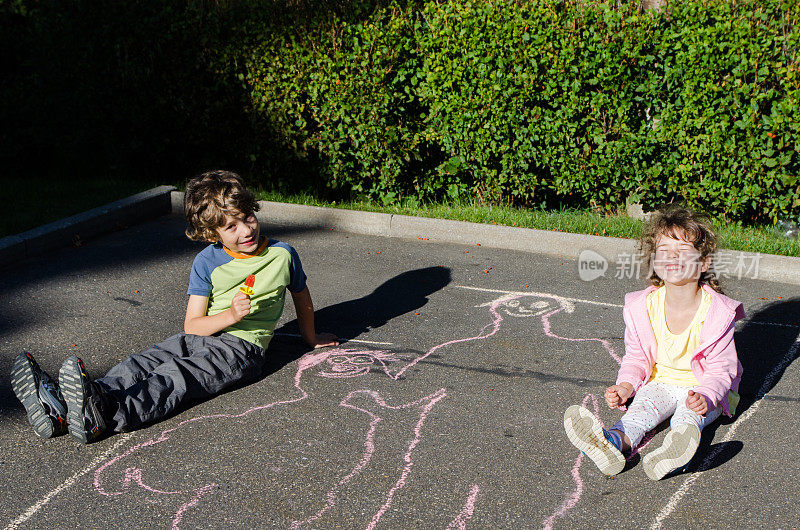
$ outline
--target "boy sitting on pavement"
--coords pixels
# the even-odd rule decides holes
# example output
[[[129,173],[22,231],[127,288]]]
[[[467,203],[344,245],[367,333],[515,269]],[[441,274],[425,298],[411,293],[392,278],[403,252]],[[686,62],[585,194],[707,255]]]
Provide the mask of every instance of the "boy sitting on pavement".
[[[30,353],[23,352],[15,360],[12,372],[12,388],[25,408],[31,425],[40,437],[48,438],[67,431],[82,443],[88,443],[106,431],[125,432],[168,416],[184,402],[214,396],[233,384],[254,380],[259,376],[274,328],[283,311],[286,288],[291,292],[302,337],[313,348],[338,345],[336,335],[315,332],[313,305],[299,257],[291,246],[262,236],[255,214],[260,206],[237,174],[226,171],[211,171],[192,179],[186,186],[185,213],[189,226],[186,233],[191,240],[212,242],[196,256],[190,275],[184,331],[125,359],[100,379],[90,379],[81,359],[73,355],[62,364],[57,384],[41,369]]]

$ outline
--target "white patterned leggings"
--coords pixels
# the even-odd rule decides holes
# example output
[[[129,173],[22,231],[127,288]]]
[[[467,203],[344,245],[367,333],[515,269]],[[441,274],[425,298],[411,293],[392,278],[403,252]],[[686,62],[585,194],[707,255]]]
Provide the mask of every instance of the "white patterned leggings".
[[[680,386],[657,382],[649,382],[641,387],[634,396],[633,400],[627,411],[623,416],[612,428],[621,431],[629,437],[632,448],[638,447],[646,433],[671,416],[670,428],[685,424],[694,424],[701,430],[719,417],[722,411],[721,406],[707,412],[705,416],[701,416],[689,409],[686,405],[686,401],[690,387]]]

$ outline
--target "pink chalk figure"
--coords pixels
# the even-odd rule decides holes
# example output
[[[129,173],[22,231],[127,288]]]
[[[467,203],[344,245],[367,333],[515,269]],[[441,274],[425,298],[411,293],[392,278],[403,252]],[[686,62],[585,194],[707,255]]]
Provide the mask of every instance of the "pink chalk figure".
[[[147,441],[136,445],[99,467],[93,475],[96,492],[110,498],[125,495],[146,496],[160,500],[173,499],[175,508],[171,523],[172,528],[195,525],[187,520],[196,509],[203,521],[224,520],[240,510],[246,510],[255,491],[266,502],[276,505],[275,513],[288,514],[282,519],[265,522],[293,528],[314,527],[317,521],[332,514],[355,523],[355,517],[335,512],[354,513],[353,500],[363,509],[365,498],[363,481],[368,480],[373,498],[373,513],[362,525],[368,529],[376,526],[404,486],[413,466],[414,452],[422,437],[427,414],[447,395],[442,388],[411,402],[393,404],[373,390],[342,391],[340,399],[332,399],[330,383],[324,386],[324,397],[318,399],[306,388],[320,386],[307,377],[313,374],[323,380],[356,378],[374,371],[386,375],[385,381],[394,381],[403,368],[411,365],[405,357],[388,351],[336,348],[326,351],[309,353],[299,360],[294,380],[294,396],[253,407],[238,413],[208,415],[187,419]],[[326,454],[330,436],[341,436],[342,426],[328,424],[332,431],[323,438],[308,435],[307,417],[312,413],[317,421],[329,419],[332,415],[343,416],[342,412],[326,412],[332,405],[347,412],[348,442],[336,446],[352,448],[353,454]],[[291,488],[287,491],[286,484],[297,484],[299,477],[305,475],[310,483],[302,486],[304,493],[315,486],[321,502],[311,513],[298,514],[291,502]],[[196,444],[199,450],[188,462],[173,463],[165,460],[165,455],[174,454],[168,447],[170,443],[185,445]],[[401,465],[395,477],[378,476],[368,468],[375,462],[393,459]],[[471,506],[468,501],[466,506],[451,516],[457,529],[471,516]],[[273,447],[276,432],[303,432],[303,435]],[[245,461],[230,466],[229,454],[245,455]],[[224,441],[214,446],[205,434],[210,430]],[[249,432],[240,447],[233,444],[237,432]],[[262,429],[268,433],[264,444],[259,446],[254,439]],[[169,482],[176,469],[180,478],[174,483]],[[185,484],[187,475],[194,474],[190,487]],[[303,408],[298,411],[282,411],[289,406]],[[293,461],[303,462],[299,467],[284,464]],[[476,490],[466,492],[474,499]]]
[[[494,304],[500,301],[499,310],[507,315],[519,318],[537,317],[541,321],[543,333],[550,338],[569,343],[595,343],[600,345],[618,366],[621,362],[621,358],[616,352],[610,341],[599,338],[573,338],[560,335],[555,332],[552,320],[555,316],[564,313],[573,313],[576,309],[576,302],[570,299],[553,295],[545,295],[541,294],[520,296],[511,294],[501,297],[486,305]],[[584,458],[584,454],[578,454],[571,471],[571,475],[575,485],[575,489],[567,494],[565,499],[556,510],[542,521],[543,528],[550,530],[557,519],[565,516],[569,510],[575,507],[580,500],[585,490],[585,485],[580,475],[580,471]],[[598,400],[594,394],[587,394],[583,399],[583,405],[587,406],[590,401],[594,404],[595,415],[599,415]],[[644,448],[652,437],[652,432],[640,447],[627,458],[632,458],[640,449]]]
[[[547,300],[534,298],[527,300],[525,298],[511,297],[503,301],[502,307],[509,315],[517,317],[540,317],[545,335],[560,340],[570,342],[597,342],[603,347],[611,359],[619,365],[622,361],[621,357],[616,353],[611,343],[605,339],[595,338],[571,338],[560,336],[553,332],[551,318],[560,313],[572,313],[575,309],[575,303],[568,299],[553,296],[557,306]],[[549,516],[542,521],[543,528],[549,530],[557,519],[566,515],[568,511],[575,507],[581,498],[585,488],[584,483],[580,476],[580,471],[585,455],[579,454],[574,463],[571,473],[575,486],[574,491],[568,493],[567,497],[559,507]],[[583,398],[582,405],[587,406],[590,400],[593,405],[595,415],[599,417],[598,398],[592,394],[588,394]],[[654,433],[649,433],[641,445],[628,455],[628,460],[634,457],[640,450],[645,448],[652,438]]]
[[[515,522],[536,520],[541,515],[532,503],[516,504],[509,499],[508,490],[529,491],[540,479],[533,473],[519,473],[530,464],[521,455],[520,450],[531,442],[527,425],[514,425],[498,431],[497,417],[525,417],[540,397],[521,388],[529,383],[524,379],[515,378],[513,371],[502,368],[504,356],[498,353],[494,340],[508,344],[507,338],[497,338],[506,317],[541,317],[555,312],[575,309],[570,302],[554,297],[506,295],[476,307],[487,308],[491,321],[474,337],[449,342],[434,348],[428,354],[441,353],[439,357],[420,358],[417,365],[442,363],[448,370],[442,380],[448,394],[442,409],[434,410],[428,424],[431,434],[421,442],[420,455],[428,465],[418,465],[406,486],[406,492],[417,500],[427,498],[435,499],[439,506],[439,510],[429,508],[415,520],[409,514],[421,512],[419,508],[403,510],[399,501],[394,505],[398,512],[385,514],[383,521],[386,528],[421,525],[432,528],[464,528],[471,525],[477,528],[490,527],[513,527]],[[461,511],[462,517],[451,520],[444,516],[458,509],[452,499],[462,498]],[[528,347],[530,339],[527,335],[518,351]],[[424,379],[427,374],[414,374],[414,382]],[[463,348],[469,348],[469,357],[462,356]],[[494,339],[478,344],[475,339]],[[497,382],[487,387],[487,380]]]

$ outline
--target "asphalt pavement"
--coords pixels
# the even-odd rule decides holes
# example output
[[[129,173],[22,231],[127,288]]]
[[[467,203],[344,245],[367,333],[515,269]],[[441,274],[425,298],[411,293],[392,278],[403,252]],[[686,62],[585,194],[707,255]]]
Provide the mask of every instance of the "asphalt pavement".
[[[295,227],[265,226],[263,232],[294,245],[302,259],[317,312],[317,329],[336,333],[345,341],[338,347],[310,352],[300,343],[290,297],[270,349],[270,361],[259,381],[191,406],[168,419],[135,432],[113,435],[84,447],[67,436],[43,441],[34,435],[10,387],[11,362],[21,350],[31,351],[44,369],[55,375],[66,356],[77,354],[97,377],[125,357],[182,330],[189,267],[202,246],[185,239],[183,219],[170,215],[2,268],[0,283],[0,524],[7,528],[679,528],[800,527],[800,487],[796,478],[800,459],[798,334],[800,330],[800,287],[745,278],[724,283],[726,294],[744,303],[748,318],[737,326],[736,342],[745,371],[738,415],[707,428],[698,455],[686,471],[654,483],[647,478],[635,454],[621,475],[608,479],[568,443],[562,427],[563,410],[583,402],[609,426],[620,416],[602,404],[602,390],[613,381],[624,349],[621,305],[625,293],[645,287],[644,279],[611,274],[582,282],[576,260],[495,248],[482,241],[452,244]],[[641,450],[644,454],[664,440],[664,425]]]

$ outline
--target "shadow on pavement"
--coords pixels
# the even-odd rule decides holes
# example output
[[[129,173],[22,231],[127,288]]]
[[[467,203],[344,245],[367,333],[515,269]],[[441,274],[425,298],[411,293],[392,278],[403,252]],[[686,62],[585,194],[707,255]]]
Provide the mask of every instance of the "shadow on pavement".
[[[798,356],[798,349],[795,344],[800,328],[800,298],[769,304],[748,317],[746,323],[735,335],[738,357],[743,366],[743,375],[739,390],[741,400],[733,418],[723,416],[703,430],[701,442],[695,457],[687,468],[687,472],[713,469],[726,463],[743,449],[744,444],[738,440],[716,443],[712,443],[720,426],[732,424],[755,403],[764,398],[767,393],[776,386],[785,371]],[[704,461],[711,456],[710,462]]]
[[[451,281],[451,269],[444,267],[430,267],[404,272],[383,283],[367,296],[318,309],[315,313],[315,323],[318,330],[332,331],[343,340],[353,339],[373,329],[377,329],[396,317],[423,307],[428,301],[428,296],[448,285]],[[295,319],[276,330],[276,334],[299,334],[299,329]]]
[[[800,328],[800,297],[767,305],[751,315],[740,331],[735,335],[735,339],[739,358],[743,366],[743,375],[739,390],[741,401],[737,409],[737,416],[744,412],[757,401],[764,397],[780,380],[784,372],[798,356],[798,349],[795,344]]]

